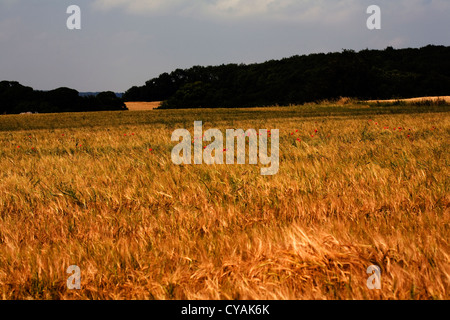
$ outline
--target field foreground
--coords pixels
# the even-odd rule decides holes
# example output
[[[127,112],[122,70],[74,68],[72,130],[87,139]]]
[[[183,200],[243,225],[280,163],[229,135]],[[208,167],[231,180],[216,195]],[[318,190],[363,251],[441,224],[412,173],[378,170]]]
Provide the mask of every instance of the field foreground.
[[[423,108],[310,105],[285,108],[214,110],[163,110],[98,113],[0,116],[0,298],[5,299],[449,299],[450,277],[449,181],[450,119],[447,107]],[[175,143],[170,140],[173,129],[185,128],[193,132],[193,120],[202,120],[204,129],[280,129],[280,170],[275,176],[260,176],[260,165],[173,165],[170,154]],[[366,270],[371,264],[381,267],[381,290],[368,290]],[[81,269],[81,290],[68,290],[66,268],[75,264]]]

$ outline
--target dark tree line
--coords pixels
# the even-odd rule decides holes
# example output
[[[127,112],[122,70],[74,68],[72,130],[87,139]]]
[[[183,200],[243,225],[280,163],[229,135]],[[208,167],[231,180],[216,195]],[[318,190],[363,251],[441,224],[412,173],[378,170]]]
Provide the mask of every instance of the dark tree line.
[[[162,108],[223,107],[242,107],[297,104],[326,99],[335,99],[343,96],[361,99],[387,99],[450,94],[450,47],[430,45],[419,49],[394,49],[390,46],[384,50],[363,50],[359,52],[344,49],[341,53],[315,54],[291,57],[279,60],[273,60],[258,64],[232,64],[206,67],[196,66],[189,69],[178,69],[170,73],[163,73],[158,77],[150,80],[143,86],[130,88],[124,95],[124,101],[164,101]]]
[[[89,96],[81,97],[76,90],[64,87],[49,91],[40,91],[34,90],[30,87],[24,86],[17,82],[11,81],[0,81],[0,114],[15,114],[25,112],[52,113],[65,112],[78,112],[116,110],[126,110],[126,107],[122,99],[118,98],[115,93],[109,91],[100,93],[95,96]]]

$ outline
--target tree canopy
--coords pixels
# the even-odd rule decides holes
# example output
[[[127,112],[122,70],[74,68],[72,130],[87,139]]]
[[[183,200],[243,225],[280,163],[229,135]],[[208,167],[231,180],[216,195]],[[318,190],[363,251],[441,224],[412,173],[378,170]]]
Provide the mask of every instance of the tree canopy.
[[[164,73],[157,77],[146,82],[144,86],[130,88],[124,95],[124,101],[164,101],[161,108],[228,107],[250,107],[254,106],[298,104],[325,99],[336,99],[342,96],[363,99],[387,99],[450,94],[450,47],[430,45],[422,48],[394,49],[390,46],[384,50],[363,50],[359,52],[348,50],[332,53],[323,53],[298,56],[256,64],[231,64],[215,66],[197,66],[187,69],[177,69],[170,73]]]
[[[118,98],[113,92],[102,92],[95,96],[94,95],[81,97],[77,91],[73,89],[63,87],[48,91],[38,91],[14,81],[0,81],[0,114],[15,114],[25,112],[52,113],[63,112],[92,111],[121,110],[126,110],[126,107],[122,99]]]

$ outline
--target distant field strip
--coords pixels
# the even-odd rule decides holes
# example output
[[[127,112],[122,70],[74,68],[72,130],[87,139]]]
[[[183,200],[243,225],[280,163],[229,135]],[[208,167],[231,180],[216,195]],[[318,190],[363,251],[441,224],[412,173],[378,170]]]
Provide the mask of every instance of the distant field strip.
[[[247,109],[161,110],[0,116],[0,298],[8,299],[450,299],[450,114],[445,106],[312,105]],[[203,129],[280,129],[280,168],[275,176],[260,176],[260,165],[173,165],[170,152],[177,143],[170,140],[173,129],[184,128],[192,132],[195,119],[203,121]],[[381,268],[381,290],[368,290],[366,269],[373,264]],[[81,269],[81,290],[68,290],[66,269],[75,264]]]
[[[160,102],[126,102],[125,104],[130,111],[144,111],[156,109],[162,103]]]
[[[432,100],[430,101],[442,100],[446,101],[450,103],[450,96],[441,96],[437,97],[421,97],[406,99],[400,99],[380,100],[372,100],[366,101],[370,103],[377,102],[383,103],[390,102],[402,101],[407,102],[416,102],[425,101]]]

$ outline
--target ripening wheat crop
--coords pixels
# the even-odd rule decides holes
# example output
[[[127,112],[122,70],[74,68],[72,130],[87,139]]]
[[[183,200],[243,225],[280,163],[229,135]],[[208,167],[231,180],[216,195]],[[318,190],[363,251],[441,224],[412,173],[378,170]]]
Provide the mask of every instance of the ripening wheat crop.
[[[450,276],[449,181],[450,119],[448,111],[409,113],[404,105],[392,113],[386,108],[373,109],[366,106],[308,105],[259,109],[165,111],[85,113],[81,114],[0,116],[0,297],[4,299],[384,299],[449,299]],[[179,128],[193,129],[193,120],[202,120],[205,128],[280,129],[280,168],[275,176],[260,176],[260,165],[173,165],[170,155],[175,143],[170,141],[173,130]],[[68,290],[66,268],[75,264],[81,268],[81,290]],[[369,290],[366,284],[370,264],[381,267],[381,290]]]

